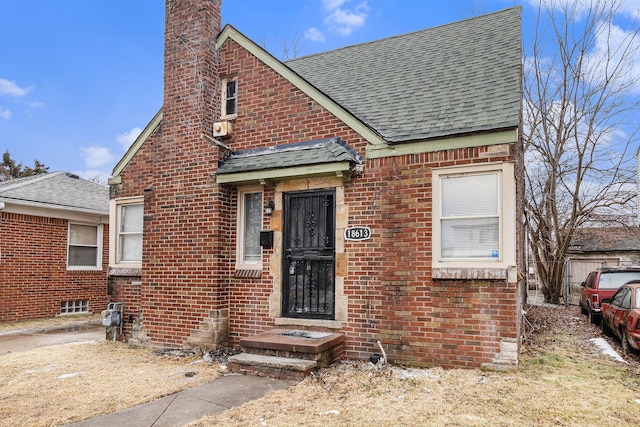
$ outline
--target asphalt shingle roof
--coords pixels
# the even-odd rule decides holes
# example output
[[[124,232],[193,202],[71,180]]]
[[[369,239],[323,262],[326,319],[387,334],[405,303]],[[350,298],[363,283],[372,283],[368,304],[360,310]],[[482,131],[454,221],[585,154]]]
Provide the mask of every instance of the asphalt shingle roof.
[[[640,251],[640,228],[636,227],[595,227],[589,228],[577,229],[571,241],[571,250],[583,252],[598,252],[621,251]]]
[[[345,108],[391,143],[395,143],[517,127],[520,120],[521,88],[521,41],[520,6],[438,27],[287,61],[287,66]]]
[[[284,144],[266,148],[246,150],[235,152],[220,163],[217,173],[222,174],[263,170],[337,162],[346,162],[361,163],[361,158],[345,143],[338,138],[329,138],[318,140],[289,144]]]
[[[109,188],[105,186],[86,180],[65,172],[56,172],[15,179],[0,183],[0,200],[9,203],[14,203],[20,205],[35,206],[72,211],[76,211],[106,215],[109,211]]]

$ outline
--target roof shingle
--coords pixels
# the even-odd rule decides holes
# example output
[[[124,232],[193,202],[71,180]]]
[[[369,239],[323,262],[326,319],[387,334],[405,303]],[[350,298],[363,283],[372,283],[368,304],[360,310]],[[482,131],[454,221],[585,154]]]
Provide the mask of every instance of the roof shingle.
[[[519,126],[521,98],[521,43],[520,6],[430,29],[286,61],[286,65],[376,131],[390,143],[396,143],[515,127]]]
[[[232,154],[220,163],[217,173],[218,175],[259,170],[263,170],[337,162],[346,162],[361,163],[361,157],[343,141],[336,137],[324,139],[290,144],[284,144],[266,148],[239,151]]]
[[[0,200],[18,205],[35,206],[70,211],[74,211],[107,215],[109,211],[109,188],[91,181],[86,180],[65,172],[56,172],[15,179],[0,183]]]

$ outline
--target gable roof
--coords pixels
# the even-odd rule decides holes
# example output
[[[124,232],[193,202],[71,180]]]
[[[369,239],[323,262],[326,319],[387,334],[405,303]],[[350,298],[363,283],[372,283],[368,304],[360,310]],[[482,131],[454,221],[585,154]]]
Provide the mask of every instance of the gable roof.
[[[64,172],[56,172],[9,180],[0,183],[0,202],[32,208],[42,208],[100,215],[108,215],[109,209],[109,188],[105,186],[80,178],[76,175]]]
[[[521,88],[521,43],[520,8],[517,7],[429,29],[287,61],[286,65],[329,96],[373,129],[389,143],[397,143],[500,129],[518,127],[520,118]]]
[[[216,41],[216,50],[229,40],[234,41],[350,127],[371,144],[366,147],[367,158],[372,158],[514,142],[519,128],[522,96],[521,84],[522,60],[520,6],[416,32],[281,62],[229,24],[225,26]],[[163,115],[161,110],[116,166],[110,183],[117,183],[120,174],[141,146],[160,124]]]
[[[576,230],[570,244],[570,252],[600,252],[623,251],[640,251],[640,228],[636,227],[595,227],[591,228],[584,228]]]

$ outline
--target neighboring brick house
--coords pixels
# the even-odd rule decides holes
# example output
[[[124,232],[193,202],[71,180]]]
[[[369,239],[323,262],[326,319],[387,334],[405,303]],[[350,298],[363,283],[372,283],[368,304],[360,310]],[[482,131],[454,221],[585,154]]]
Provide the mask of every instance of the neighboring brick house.
[[[9,180],[0,183],[0,321],[12,321],[81,313],[98,312],[106,308],[107,297],[108,225],[109,188],[64,172],[56,172]]]
[[[281,62],[230,25],[220,31],[220,2],[216,0],[166,1],[164,105],[114,169],[111,180],[111,299],[125,304],[125,336],[156,346],[238,346],[242,339],[275,327],[339,332],[344,335],[344,357],[368,358],[380,340],[390,360],[397,363],[468,367],[517,364],[523,284],[522,176],[521,109],[521,46],[520,7],[413,33]]]

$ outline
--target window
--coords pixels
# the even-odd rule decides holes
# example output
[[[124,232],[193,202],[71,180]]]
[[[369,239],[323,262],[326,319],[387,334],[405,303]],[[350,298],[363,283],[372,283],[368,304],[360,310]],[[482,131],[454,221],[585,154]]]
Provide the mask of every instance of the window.
[[[68,269],[75,270],[102,269],[102,225],[91,225],[77,224],[69,223],[67,265]]]
[[[512,163],[504,163],[433,169],[433,249],[432,256],[434,268],[456,269],[493,268],[505,269],[516,264],[516,198],[514,169]],[[455,277],[455,272],[450,274]]]
[[[237,83],[237,76],[232,78],[224,79],[222,83],[222,110],[221,115],[223,118],[231,116],[236,116],[237,112],[237,91],[238,87]]]
[[[499,258],[499,216],[498,209],[499,203],[498,172],[487,172],[489,173],[462,175],[445,175],[440,178],[441,186],[441,258]]]
[[[143,198],[129,198],[127,199],[112,200],[112,206],[110,218],[111,223],[110,263],[114,265],[141,266],[142,258],[143,230]]]
[[[60,314],[88,313],[88,300],[70,300],[68,301],[62,301],[60,304]]]
[[[261,269],[262,252],[259,240],[259,236],[262,226],[262,189],[253,187],[238,190],[238,197],[237,241],[237,268],[252,269]]]
[[[626,297],[628,293],[629,295],[629,306],[630,304],[630,295],[627,288],[622,288],[622,289],[616,292],[616,294],[612,297],[611,301],[611,305],[619,307],[624,308],[624,302],[627,298]]]

